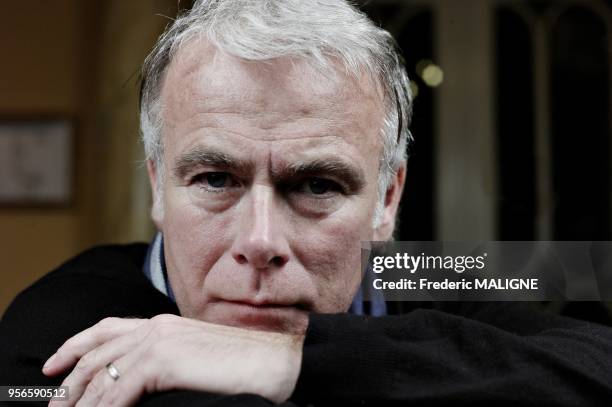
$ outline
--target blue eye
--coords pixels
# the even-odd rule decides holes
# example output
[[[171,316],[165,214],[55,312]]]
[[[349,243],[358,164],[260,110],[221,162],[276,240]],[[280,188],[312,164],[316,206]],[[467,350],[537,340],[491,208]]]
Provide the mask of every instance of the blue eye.
[[[240,186],[239,182],[228,172],[217,172],[213,171],[199,174],[194,177],[191,182],[196,185],[203,189],[213,192],[221,192],[225,191],[229,188],[232,188]]]
[[[204,177],[209,186],[213,187],[214,188],[221,188],[225,187],[228,180],[228,174],[223,172],[210,172],[204,175]]]

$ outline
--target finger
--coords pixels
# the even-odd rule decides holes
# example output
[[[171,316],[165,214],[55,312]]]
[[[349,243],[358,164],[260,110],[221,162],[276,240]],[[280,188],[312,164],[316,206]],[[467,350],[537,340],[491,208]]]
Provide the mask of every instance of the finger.
[[[83,356],[76,365],[70,374],[63,381],[62,386],[67,386],[69,390],[70,400],[66,401],[57,401],[50,405],[50,407],[69,406],[73,406],[83,393],[90,382],[100,370],[105,370],[105,366],[110,362],[117,360],[135,348],[140,342],[145,333],[136,329],[124,335],[111,340],[94,349]]]
[[[95,325],[81,332],[69,339],[58,349],[54,355],[49,358],[43,367],[43,374],[50,376],[57,375],[75,364],[84,355],[93,349],[114,338],[133,330],[148,320],[144,319],[106,318]]]
[[[98,406],[111,406],[115,407],[120,406],[131,406],[137,403],[140,398],[147,390],[147,384],[154,375],[151,369],[152,363],[143,362],[142,353],[138,352],[133,352],[118,361],[118,364],[122,367],[120,371],[121,377],[105,388],[99,400]],[[152,393],[155,389],[150,389],[148,390]]]
[[[116,380],[110,375],[108,368],[105,366],[100,370],[99,370],[92,380],[88,383],[82,395],[80,395],[76,404],[77,407],[86,406],[88,407],[97,405],[105,393],[116,384]],[[122,372],[122,364],[121,359],[113,363],[113,365],[118,372]]]

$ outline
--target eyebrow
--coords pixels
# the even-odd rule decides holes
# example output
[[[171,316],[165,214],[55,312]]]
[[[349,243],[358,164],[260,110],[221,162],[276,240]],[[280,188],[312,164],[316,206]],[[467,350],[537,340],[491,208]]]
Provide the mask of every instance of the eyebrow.
[[[363,189],[365,182],[365,177],[361,169],[336,157],[323,158],[310,161],[300,161],[291,163],[272,173],[271,177],[273,182],[278,185],[285,185],[290,184],[294,181],[311,176],[323,176],[330,177],[345,185],[349,193],[356,193]],[[185,179],[191,173],[203,166],[209,166],[221,170],[230,170],[243,175],[251,173],[254,168],[254,163],[237,159],[221,151],[199,146],[179,156],[176,160],[173,170],[174,177],[179,180]]]
[[[365,178],[362,171],[358,168],[338,158],[333,157],[326,159],[317,159],[312,161],[298,162],[292,163],[272,175],[273,181],[278,184],[284,184],[288,183],[292,180],[303,178],[310,176],[330,176],[346,186],[349,193],[355,193],[361,190],[365,184]]]
[[[218,150],[201,147],[197,147],[181,155],[176,159],[173,171],[174,176],[178,179],[183,179],[197,168],[203,166],[209,166],[220,169],[231,169],[241,174],[250,172],[253,168],[252,163],[236,159]]]

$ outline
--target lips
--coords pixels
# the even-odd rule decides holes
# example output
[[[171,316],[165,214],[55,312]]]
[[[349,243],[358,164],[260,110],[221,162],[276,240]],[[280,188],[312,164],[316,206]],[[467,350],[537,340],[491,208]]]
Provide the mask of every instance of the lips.
[[[218,300],[211,304],[209,310],[214,313],[214,318],[217,322],[230,325],[263,330],[280,331],[286,331],[298,322],[303,322],[308,317],[304,305],[263,301],[257,302],[252,301],[230,300]]]
[[[287,303],[268,301],[260,301],[238,300],[220,300],[223,302],[231,304],[246,306],[255,308],[259,309],[272,308],[304,308],[300,304],[285,302]]]

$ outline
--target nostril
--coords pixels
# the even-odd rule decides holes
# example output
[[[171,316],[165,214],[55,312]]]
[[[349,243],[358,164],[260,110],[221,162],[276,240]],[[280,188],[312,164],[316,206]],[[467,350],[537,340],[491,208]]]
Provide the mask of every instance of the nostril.
[[[234,255],[235,260],[240,264],[244,264],[248,262],[246,257],[244,255],[240,254],[239,254],[235,256]]]
[[[279,267],[283,266],[285,263],[286,262],[284,258],[280,256],[276,256],[271,259],[271,262],[274,266]]]

